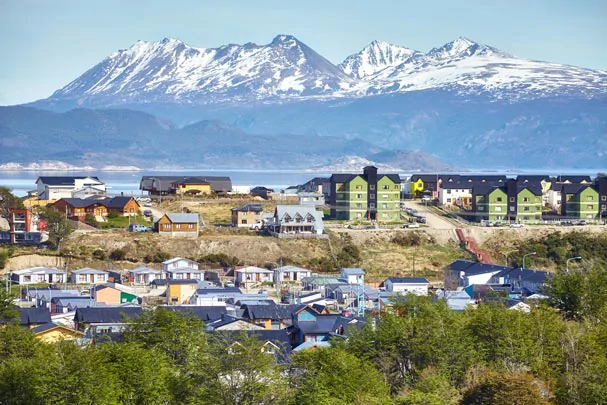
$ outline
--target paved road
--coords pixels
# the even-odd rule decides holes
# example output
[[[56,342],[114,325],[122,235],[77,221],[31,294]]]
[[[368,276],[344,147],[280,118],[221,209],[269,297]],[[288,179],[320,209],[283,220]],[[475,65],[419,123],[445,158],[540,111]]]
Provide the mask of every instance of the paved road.
[[[426,216],[426,224],[430,227],[436,229],[447,229],[452,230],[457,228],[457,226],[450,222],[446,220],[432,211],[421,202],[411,201],[407,201],[405,204],[406,207],[410,207],[418,211],[419,215]]]

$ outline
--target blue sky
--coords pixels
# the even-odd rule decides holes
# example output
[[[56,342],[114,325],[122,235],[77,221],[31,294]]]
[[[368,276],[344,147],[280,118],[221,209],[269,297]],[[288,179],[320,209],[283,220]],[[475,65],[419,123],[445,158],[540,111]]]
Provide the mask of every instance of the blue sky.
[[[335,63],[358,51],[374,39],[378,39],[424,51],[462,36],[499,48],[521,57],[607,70],[607,53],[604,48],[607,37],[607,1],[603,0],[427,0],[423,1],[387,0],[308,0],[304,1],[248,0],[170,0],[120,0],[89,1],[79,0],[0,0],[0,105],[18,104],[47,97],[116,50],[126,48],[137,40],[159,40],[165,37],[178,38],[195,47],[215,47],[228,43],[269,43],[277,33],[292,34]]]

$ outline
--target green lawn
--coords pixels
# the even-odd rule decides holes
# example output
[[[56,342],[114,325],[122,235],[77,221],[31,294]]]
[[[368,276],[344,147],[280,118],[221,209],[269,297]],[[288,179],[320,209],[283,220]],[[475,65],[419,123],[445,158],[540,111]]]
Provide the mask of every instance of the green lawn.
[[[141,215],[135,217],[131,217],[119,216],[112,218],[106,217],[106,222],[99,223],[99,227],[103,229],[118,228],[127,228],[131,224],[139,224],[148,226],[152,226],[154,222]]]

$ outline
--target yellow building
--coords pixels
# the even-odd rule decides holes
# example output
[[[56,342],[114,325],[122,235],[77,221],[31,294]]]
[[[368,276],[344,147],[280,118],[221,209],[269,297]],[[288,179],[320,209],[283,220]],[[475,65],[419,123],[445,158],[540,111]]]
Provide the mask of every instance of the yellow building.
[[[167,304],[172,305],[189,304],[192,297],[195,293],[198,287],[198,281],[194,279],[189,279],[177,280],[173,279],[168,281],[167,294]]]
[[[171,183],[171,188],[174,190],[175,194],[209,194],[212,192],[211,183],[197,178],[186,178],[182,180],[176,181]]]
[[[35,335],[39,339],[46,343],[53,343],[64,340],[72,340],[83,337],[84,333],[64,326],[53,323],[45,323],[32,328],[32,331]]]

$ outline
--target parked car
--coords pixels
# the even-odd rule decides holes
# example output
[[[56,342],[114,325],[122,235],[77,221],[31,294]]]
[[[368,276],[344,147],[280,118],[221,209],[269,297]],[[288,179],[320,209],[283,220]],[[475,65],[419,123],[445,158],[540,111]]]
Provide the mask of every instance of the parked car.
[[[572,226],[574,225],[573,221],[568,220],[564,220],[560,222],[560,225],[563,226]]]
[[[511,228],[524,228],[524,224],[520,223],[512,223],[508,226]]]
[[[404,224],[403,227],[404,228],[418,228],[420,227],[419,223],[415,222],[411,222],[413,223]]]
[[[262,220],[260,220],[258,221],[249,228],[252,230],[259,230],[264,229],[265,225],[265,222]]]
[[[425,224],[427,222],[425,217],[421,216],[417,216],[416,219],[418,223]]]
[[[152,217],[153,215],[153,214],[152,210],[147,209],[143,211],[144,216],[148,217]]]
[[[130,226],[129,224],[128,231],[131,232],[146,232],[151,230],[150,227],[144,225],[136,224],[131,224]]]
[[[586,221],[584,220],[579,220],[577,223],[578,226],[584,226],[586,225]]]

